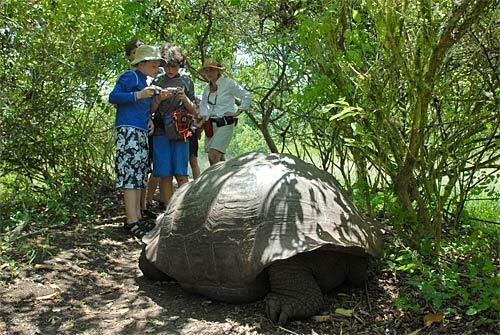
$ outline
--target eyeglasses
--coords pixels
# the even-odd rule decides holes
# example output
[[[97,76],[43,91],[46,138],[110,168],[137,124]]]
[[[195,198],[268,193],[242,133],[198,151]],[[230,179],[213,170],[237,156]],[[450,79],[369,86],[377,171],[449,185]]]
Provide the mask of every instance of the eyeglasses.
[[[212,102],[213,101],[210,101],[211,92],[208,93],[207,102],[208,104],[213,106],[216,105],[217,101],[217,99],[218,95],[216,94],[214,94],[215,98],[216,99]]]

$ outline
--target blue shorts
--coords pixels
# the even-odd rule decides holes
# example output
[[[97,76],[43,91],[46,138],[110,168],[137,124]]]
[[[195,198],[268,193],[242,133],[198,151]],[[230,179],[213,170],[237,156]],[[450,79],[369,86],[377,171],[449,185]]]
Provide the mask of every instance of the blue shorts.
[[[161,178],[177,175],[188,176],[189,149],[189,141],[180,141],[170,140],[164,135],[153,136],[153,176]]]

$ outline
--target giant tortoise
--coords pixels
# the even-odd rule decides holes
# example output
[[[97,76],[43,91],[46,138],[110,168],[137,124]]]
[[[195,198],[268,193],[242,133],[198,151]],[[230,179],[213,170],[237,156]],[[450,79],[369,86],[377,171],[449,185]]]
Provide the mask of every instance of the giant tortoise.
[[[331,175],[291,155],[277,154],[249,153],[209,167],[198,179],[180,187],[175,193],[165,211],[157,220],[157,228],[144,238],[145,246],[138,263],[145,276],[157,280],[173,278],[185,289],[217,300],[229,302],[251,302],[265,297],[267,315],[274,322],[285,323],[288,319],[308,317],[322,310],[323,294],[345,282],[360,286],[367,277],[367,257],[381,255],[381,242],[379,231],[374,223],[362,217]]]

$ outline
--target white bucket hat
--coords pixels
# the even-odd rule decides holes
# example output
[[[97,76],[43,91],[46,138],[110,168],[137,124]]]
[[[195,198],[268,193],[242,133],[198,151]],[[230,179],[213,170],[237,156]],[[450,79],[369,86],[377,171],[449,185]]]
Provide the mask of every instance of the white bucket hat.
[[[157,47],[149,45],[142,45],[136,48],[135,58],[131,63],[131,65],[135,65],[143,61],[158,60],[162,60],[162,58],[159,50]]]

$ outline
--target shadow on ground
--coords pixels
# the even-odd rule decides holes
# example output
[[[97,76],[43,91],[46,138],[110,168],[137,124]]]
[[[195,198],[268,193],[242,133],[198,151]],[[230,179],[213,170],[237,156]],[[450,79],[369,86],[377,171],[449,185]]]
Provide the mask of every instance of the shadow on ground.
[[[203,297],[185,292],[174,282],[153,283],[143,277],[137,265],[141,247],[140,243],[122,230],[123,213],[99,213],[103,219],[96,219],[94,227],[76,226],[64,231],[55,232],[50,239],[40,238],[38,242],[45,251],[29,266],[21,268],[18,277],[6,279],[6,267],[0,267],[0,275],[3,279],[0,283],[0,333],[5,334],[407,334],[421,327],[422,315],[408,315],[397,309],[392,301],[406,288],[388,273],[375,269],[365,289],[343,289],[328,297],[321,322],[312,319],[291,322],[284,327],[273,326],[265,317],[263,302],[235,305],[210,301]],[[485,334],[489,333],[453,320],[446,320],[444,324],[425,329],[422,334]],[[355,312],[351,318],[335,314],[336,308],[351,309]],[[118,202],[115,208],[122,208]]]

